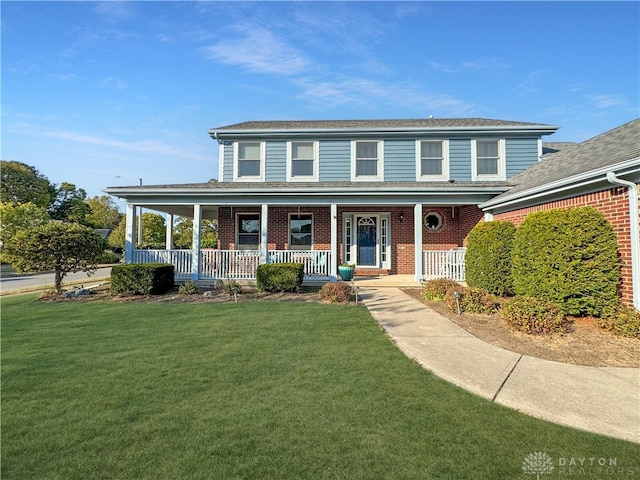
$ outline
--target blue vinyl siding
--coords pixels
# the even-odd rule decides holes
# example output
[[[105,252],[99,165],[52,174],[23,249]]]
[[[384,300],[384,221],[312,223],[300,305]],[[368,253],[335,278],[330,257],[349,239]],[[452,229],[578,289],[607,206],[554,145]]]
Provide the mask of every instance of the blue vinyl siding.
[[[409,139],[404,139],[400,140],[384,140],[384,181],[415,181],[416,175],[415,140]]]
[[[456,181],[471,181],[471,139],[451,139],[449,142],[449,178]]]
[[[509,178],[523,171],[534,164],[538,162],[538,142],[537,138],[508,138],[505,140],[506,162],[506,177]]]
[[[268,141],[266,146],[265,182],[282,182],[286,181],[286,141]]]
[[[319,144],[319,155],[320,159],[319,168],[319,181],[349,181],[351,176],[351,142],[348,140],[321,140]]]
[[[223,168],[223,180],[221,181],[228,182],[233,182],[233,144],[229,143],[224,145]]]

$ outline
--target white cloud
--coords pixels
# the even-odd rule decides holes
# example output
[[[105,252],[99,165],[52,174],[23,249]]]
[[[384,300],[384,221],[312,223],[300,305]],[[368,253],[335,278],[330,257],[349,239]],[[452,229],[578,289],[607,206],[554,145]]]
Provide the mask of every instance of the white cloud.
[[[248,24],[237,25],[234,29],[239,35],[237,37],[224,40],[214,45],[203,48],[206,58],[225,64],[238,66],[254,73],[267,73],[288,76],[298,74],[305,71],[309,66],[309,62],[303,53],[290,45],[285,41],[276,37],[273,33],[263,28]]]
[[[103,87],[111,88],[117,90],[122,90],[126,88],[127,88],[127,84],[123,81],[119,79],[112,77],[106,77],[101,83],[100,81],[100,86]]]
[[[432,69],[446,73],[461,73],[469,71],[480,71],[504,69],[507,65],[498,59],[492,58],[487,59],[481,59],[470,61],[464,61],[457,64],[449,64],[433,61],[429,63]]]
[[[552,70],[548,69],[541,69],[530,73],[514,88],[515,92],[523,96],[538,92],[542,90],[547,87],[542,84],[545,78],[550,74]]]
[[[596,109],[601,109],[624,105],[627,103],[626,98],[622,95],[589,95],[585,97],[592,101]]]
[[[152,154],[159,154],[173,157],[177,160],[181,158],[185,158],[200,161],[211,161],[210,157],[197,153],[187,151],[182,147],[169,145],[163,142],[147,141],[130,142],[112,139],[91,135],[86,135],[71,131],[65,131],[50,130],[42,132],[45,137],[85,144],[93,145],[103,147],[111,147],[131,151]]]

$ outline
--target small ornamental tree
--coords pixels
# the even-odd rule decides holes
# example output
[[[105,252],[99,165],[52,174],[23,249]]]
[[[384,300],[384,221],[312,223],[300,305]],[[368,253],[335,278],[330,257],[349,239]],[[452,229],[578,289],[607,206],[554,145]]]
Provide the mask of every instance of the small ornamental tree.
[[[471,287],[484,288],[494,295],[505,296],[513,295],[513,284],[511,272],[511,256],[514,236],[516,229],[512,223],[504,221],[492,221],[478,224],[470,231],[467,240],[467,251],[465,257],[465,275],[467,284]]]
[[[600,316],[604,308],[615,306],[618,302],[618,288],[620,280],[620,268],[617,241],[614,231],[603,215],[592,206],[536,212],[528,215],[516,231],[512,254],[512,269],[515,294],[542,298],[556,303],[562,307],[563,313],[571,315],[589,315]]]
[[[62,281],[67,273],[80,271],[92,273],[96,270],[98,262],[105,247],[105,242],[93,229],[77,224],[50,222],[48,224],[16,233],[6,244],[4,252],[12,265],[18,272],[31,272],[49,270],[55,270],[55,289],[58,293],[62,292]]]

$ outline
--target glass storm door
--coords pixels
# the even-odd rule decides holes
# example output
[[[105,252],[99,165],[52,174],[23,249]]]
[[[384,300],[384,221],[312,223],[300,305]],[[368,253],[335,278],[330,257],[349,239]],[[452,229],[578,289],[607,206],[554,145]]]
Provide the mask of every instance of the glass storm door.
[[[357,217],[357,265],[362,266],[377,266],[377,223],[375,217]]]

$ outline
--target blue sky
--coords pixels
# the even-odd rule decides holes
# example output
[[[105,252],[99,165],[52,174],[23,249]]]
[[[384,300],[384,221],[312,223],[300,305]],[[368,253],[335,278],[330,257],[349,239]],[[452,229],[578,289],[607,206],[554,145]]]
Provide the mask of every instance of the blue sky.
[[[205,182],[218,174],[217,144],[207,136],[207,129],[249,120],[305,119],[347,119],[480,117],[561,125],[561,129],[547,141],[582,141],[639,117],[640,98],[639,2],[103,2],[1,2],[2,39],[2,159],[20,161],[36,167],[54,183],[72,182],[94,197],[106,186],[135,184],[140,176],[145,184]]]

